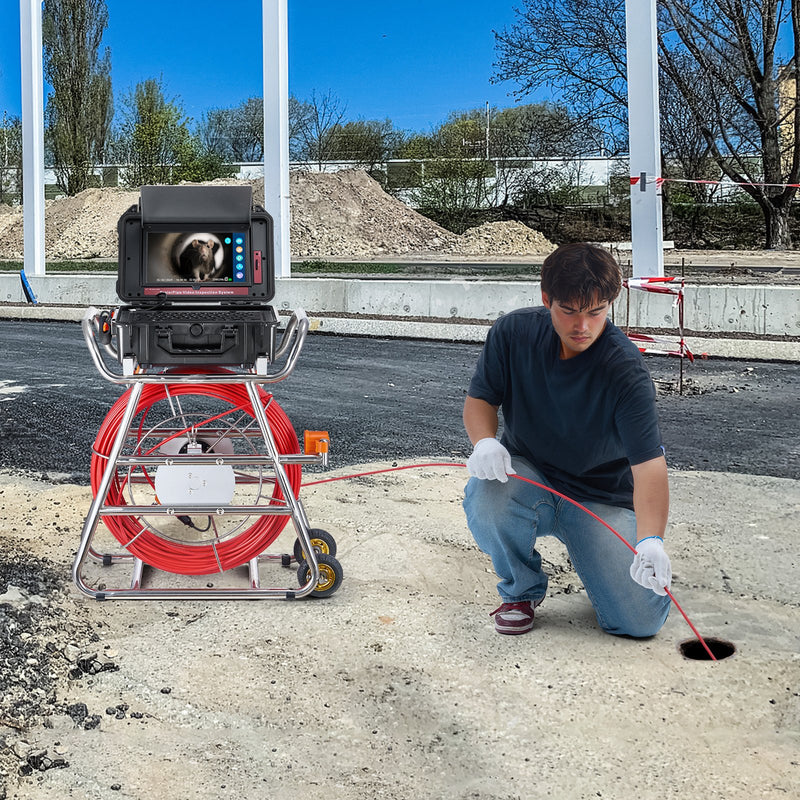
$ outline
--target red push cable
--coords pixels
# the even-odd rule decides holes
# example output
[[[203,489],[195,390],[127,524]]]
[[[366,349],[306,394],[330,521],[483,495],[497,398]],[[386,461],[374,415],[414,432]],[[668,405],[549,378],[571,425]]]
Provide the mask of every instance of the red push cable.
[[[261,554],[278,536],[289,520],[287,515],[260,516],[254,524],[241,532],[210,544],[194,545],[165,539],[154,532],[139,517],[109,516],[102,517],[106,526],[127,551],[147,564],[164,571],[187,575],[198,575],[224,571],[244,564]],[[172,384],[169,390],[169,396],[198,395],[212,397],[230,404],[230,409],[190,426],[197,429],[236,411],[255,417],[246,388],[240,384]],[[97,492],[130,395],[129,389],[114,404],[102,424],[94,443],[90,474],[93,493]],[[280,454],[299,453],[299,444],[296,434],[287,416],[271,395],[259,388],[259,394]],[[164,385],[146,384],[135,412],[147,414],[155,403],[169,398]],[[124,492],[129,475],[120,471],[112,477],[107,500],[112,505],[127,505]],[[300,464],[285,465],[285,470],[295,497],[299,493],[301,474]],[[284,498],[276,481],[269,504],[283,504]],[[153,452],[178,433],[165,438],[147,452]],[[141,442],[142,424],[137,436]]]
[[[583,505],[564,494],[547,486],[517,474],[511,474],[510,476],[543,489],[579,508],[606,527],[613,534],[632,552],[636,554],[636,549],[610,525]],[[361,477],[396,471],[419,468],[442,467],[466,467],[466,463],[450,462],[432,462],[434,463],[415,464],[370,471],[358,474],[319,480],[302,484],[304,487],[356,477]],[[713,662],[718,660],[668,588],[665,587],[666,594],[682,616]]]
[[[263,552],[278,536],[289,519],[284,516],[263,516],[247,530],[216,545],[196,546],[167,541],[137,523],[135,518],[105,516],[104,523],[121,544],[147,564],[165,571],[188,575],[207,574],[240,566]],[[195,394],[213,397],[238,404],[232,408],[169,436],[146,452],[151,453],[167,441],[239,410],[253,416],[249,398],[243,386],[234,384],[212,384],[188,385],[176,384],[171,389],[172,395]],[[97,492],[107,460],[127,404],[129,389],[115,403],[101,426],[94,444],[91,466],[91,483],[93,492]],[[299,453],[298,438],[288,418],[272,396],[258,389],[280,453]],[[403,470],[436,467],[467,467],[463,462],[432,462],[394,467],[307,482],[304,487]],[[533,480],[514,474],[515,478],[539,487],[569,502],[601,523],[636,555],[636,549],[612,527],[589,509],[566,495]],[[143,410],[146,416],[154,402],[168,398],[165,386],[149,383],[144,387],[136,413]],[[713,662],[718,660],[668,588],[665,591]],[[121,482],[117,473],[112,480],[108,498],[114,505],[126,504],[122,493],[128,477]],[[289,465],[286,470],[295,497],[299,495],[301,472],[300,465]],[[276,482],[272,502],[283,503],[283,497]]]

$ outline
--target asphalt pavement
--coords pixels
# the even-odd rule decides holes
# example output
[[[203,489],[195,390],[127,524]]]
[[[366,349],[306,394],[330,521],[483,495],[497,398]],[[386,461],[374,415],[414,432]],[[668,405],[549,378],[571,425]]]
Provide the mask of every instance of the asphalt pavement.
[[[465,459],[471,450],[461,423],[462,400],[481,347],[477,344],[414,340],[343,337],[310,333],[296,369],[288,379],[270,388],[299,433],[306,429],[328,429],[332,439],[331,466],[398,459]],[[664,356],[646,356],[647,363],[659,389],[658,407],[669,466],[676,469],[697,469],[800,479],[800,449],[796,408],[800,385],[800,366],[794,363],[711,359],[684,365],[683,395],[679,394],[680,360]],[[107,412],[122,390],[101,378],[91,361],[78,324],[69,322],[0,322],[0,468],[22,470],[69,482],[86,483],[93,439]]]
[[[684,364],[684,395],[676,393],[681,361],[650,355],[671,476],[670,544],[676,596],[701,633],[733,646],[735,654],[716,663],[682,655],[681,644],[694,641],[682,616],[673,612],[658,637],[643,641],[604,636],[562,546],[549,537],[542,546],[552,583],[531,635],[498,638],[488,613],[497,603],[493,569],[471,540],[460,506],[465,470],[411,470],[303,487],[303,501],[311,519],[335,533],[346,578],[341,590],[325,601],[302,603],[127,603],[42,600],[41,576],[34,575],[39,624],[19,617],[26,595],[5,596],[6,642],[38,647],[20,662],[5,658],[19,692],[26,674],[60,680],[58,691],[25,690],[29,698],[54,698],[48,726],[3,730],[11,770],[25,757],[68,759],[68,767],[22,777],[11,794],[20,800],[59,800],[67,796],[184,797],[188,786],[201,797],[274,797],[298,797],[315,784],[338,798],[615,797],[748,800],[798,797],[797,554],[800,465],[796,408],[800,377],[798,364],[715,360]],[[90,500],[87,477],[93,437],[120,390],[96,374],[76,323],[0,323],[0,502],[7,570],[21,584],[17,550],[64,577]],[[480,348],[473,344],[310,335],[294,374],[272,388],[297,428],[328,428],[332,435],[331,475],[346,478],[351,464],[466,457],[469,447],[459,419],[464,393]],[[63,677],[89,652],[114,668],[75,679]],[[95,565],[95,578],[130,580],[128,569]],[[69,710],[83,708],[93,725],[77,725]],[[49,483],[13,473],[13,469],[47,475]],[[198,575],[200,586],[222,579]]]

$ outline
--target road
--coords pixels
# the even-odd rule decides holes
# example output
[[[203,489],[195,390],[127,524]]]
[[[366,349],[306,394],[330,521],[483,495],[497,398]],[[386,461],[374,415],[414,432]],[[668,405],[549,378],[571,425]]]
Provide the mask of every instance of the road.
[[[467,458],[470,448],[461,424],[462,399],[481,347],[473,344],[310,335],[294,374],[271,389],[297,429],[328,429],[332,439],[331,466],[399,459]],[[680,372],[678,359],[649,355],[646,360],[657,385],[667,390],[659,394],[658,406],[669,467],[800,478],[800,439],[796,405],[800,389],[800,366],[794,364],[716,360],[700,361],[685,367],[687,393],[680,397],[674,390]],[[0,468],[25,470],[59,480],[87,483],[92,441],[106,413],[120,393],[120,388],[103,380],[94,369],[77,324],[0,321]]]

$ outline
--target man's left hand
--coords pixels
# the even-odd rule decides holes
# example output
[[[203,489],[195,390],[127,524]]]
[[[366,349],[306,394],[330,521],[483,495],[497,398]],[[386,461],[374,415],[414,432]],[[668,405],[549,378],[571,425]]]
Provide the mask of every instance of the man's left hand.
[[[662,538],[655,536],[650,536],[637,543],[636,548],[636,554],[630,569],[630,575],[636,582],[662,596],[666,595],[666,590],[670,588],[672,574],[670,561],[665,551]]]

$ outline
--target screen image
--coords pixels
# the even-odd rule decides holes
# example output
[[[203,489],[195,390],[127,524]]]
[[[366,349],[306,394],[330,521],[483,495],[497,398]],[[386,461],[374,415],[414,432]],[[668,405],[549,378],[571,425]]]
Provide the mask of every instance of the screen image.
[[[249,283],[246,233],[241,232],[221,231],[151,232],[145,233],[145,270],[144,281],[146,285],[180,283],[184,281],[196,284],[240,285]]]

